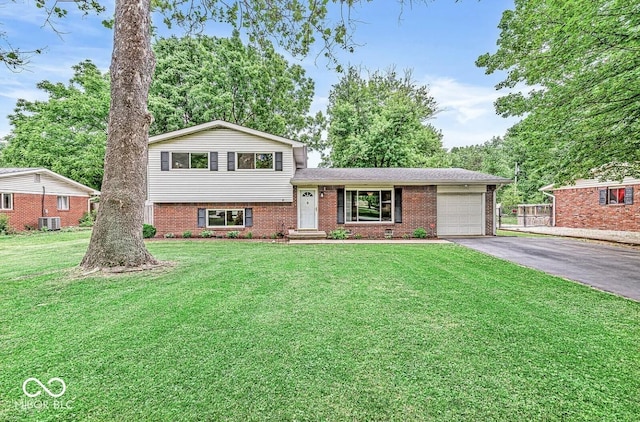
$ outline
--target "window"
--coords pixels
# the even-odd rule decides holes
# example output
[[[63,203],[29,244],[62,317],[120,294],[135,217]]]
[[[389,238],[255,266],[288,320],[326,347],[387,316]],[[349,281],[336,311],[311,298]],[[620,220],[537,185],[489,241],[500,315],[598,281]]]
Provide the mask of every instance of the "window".
[[[171,166],[172,169],[208,169],[208,153],[172,153]]]
[[[383,222],[392,221],[392,190],[346,190],[346,199],[345,204],[346,222]]]
[[[608,191],[608,204],[624,204],[625,202],[625,188],[609,188]]]
[[[238,169],[273,169],[273,153],[238,153],[237,156]]]
[[[235,209],[233,210],[207,210],[207,227],[241,227],[245,225],[244,218],[244,209]]]
[[[0,209],[5,210],[11,210],[12,208],[13,203],[12,198],[12,194],[10,193],[0,193]]]
[[[60,210],[69,210],[69,197],[67,196],[58,196],[57,199],[57,209]]]

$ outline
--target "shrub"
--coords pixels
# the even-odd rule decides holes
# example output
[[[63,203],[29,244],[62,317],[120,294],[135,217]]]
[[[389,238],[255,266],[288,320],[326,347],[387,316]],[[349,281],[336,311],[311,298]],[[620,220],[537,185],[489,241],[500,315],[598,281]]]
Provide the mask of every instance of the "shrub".
[[[14,231],[10,225],[9,224],[9,216],[5,214],[0,214],[0,234],[12,234]]]
[[[192,232],[190,231],[184,231],[182,235],[183,238],[191,238],[192,236]]]
[[[252,232],[248,232],[246,235],[247,240],[248,239],[252,239],[253,237],[253,236]]]
[[[210,238],[214,236],[214,232],[212,231],[207,230],[203,230],[200,234],[201,237],[204,238]]]
[[[413,237],[421,239],[423,239],[427,237],[427,233],[425,229],[421,227],[417,228],[416,228],[413,233]]]
[[[239,236],[239,231],[231,231],[227,232],[227,238],[238,238]]]
[[[143,238],[152,238],[154,237],[156,233],[156,229],[153,225],[147,224],[143,224]]]
[[[79,226],[82,227],[92,227],[94,224],[97,213],[96,209],[89,212],[85,212],[79,221]]]
[[[405,239],[410,239],[410,235],[407,233],[406,233],[402,235],[402,238]]]
[[[354,237],[354,239],[362,239],[363,236],[360,234],[356,234],[352,237]]]
[[[170,232],[164,234],[164,238],[175,238],[175,234]]]
[[[344,229],[337,229],[335,230],[334,230],[329,233],[329,237],[332,239],[338,240],[342,240],[347,239],[348,235],[348,232]]]

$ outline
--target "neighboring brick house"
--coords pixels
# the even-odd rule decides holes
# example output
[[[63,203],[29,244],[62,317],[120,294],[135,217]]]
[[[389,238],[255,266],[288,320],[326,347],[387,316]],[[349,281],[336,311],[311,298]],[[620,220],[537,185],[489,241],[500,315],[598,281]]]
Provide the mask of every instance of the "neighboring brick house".
[[[595,179],[579,179],[574,185],[557,187],[550,185],[539,189],[544,192],[551,192],[554,199],[554,225],[558,227],[578,228],[621,231],[640,231],[640,179],[626,178],[621,182],[611,181],[602,182]]]
[[[364,237],[409,236],[418,227],[424,228],[430,236],[495,234],[495,187],[511,182],[505,178],[459,169],[406,169],[401,168],[373,169],[307,169],[307,148],[302,143],[221,121],[216,121],[153,137],[149,140],[147,222],[156,225],[158,237],[170,233],[178,236],[187,230],[198,236],[204,229],[222,235],[230,231],[250,232],[257,237],[302,233],[323,235],[339,227]]]
[[[59,217],[60,227],[77,226],[81,217],[90,209],[90,198],[99,195],[98,191],[44,168],[0,168],[0,214],[6,214],[9,218],[9,224],[15,230],[37,229],[40,217]]]

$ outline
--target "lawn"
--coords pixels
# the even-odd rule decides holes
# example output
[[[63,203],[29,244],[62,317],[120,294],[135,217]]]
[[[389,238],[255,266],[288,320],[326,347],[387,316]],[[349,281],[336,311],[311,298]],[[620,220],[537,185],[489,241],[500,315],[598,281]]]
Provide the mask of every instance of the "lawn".
[[[169,270],[113,276],[78,276],[72,267],[80,261],[88,242],[88,233],[61,233],[0,239],[0,420],[178,421],[183,420],[444,420],[592,420],[633,421],[640,416],[640,304],[473,252],[458,245],[396,244],[295,245],[234,241],[153,241],[147,245],[156,257],[177,263]],[[44,382],[58,376],[67,384],[65,394],[55,400],[33,382],[26,389],[31,393],[43,391],[37,398],[27,398],[21,386],[31,376]],[[49,385],[54,393],[62,391],[59,382]]]

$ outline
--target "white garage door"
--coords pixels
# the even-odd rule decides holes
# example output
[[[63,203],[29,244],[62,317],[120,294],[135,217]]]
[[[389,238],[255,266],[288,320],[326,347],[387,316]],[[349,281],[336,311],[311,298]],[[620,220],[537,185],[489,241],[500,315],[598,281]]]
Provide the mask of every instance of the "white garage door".
[[[483,229],[484,214],[483,209],[483,194],[472,193],[474,194],[437,194],[437,232],[438,236],[449,235],[483,235]]]

